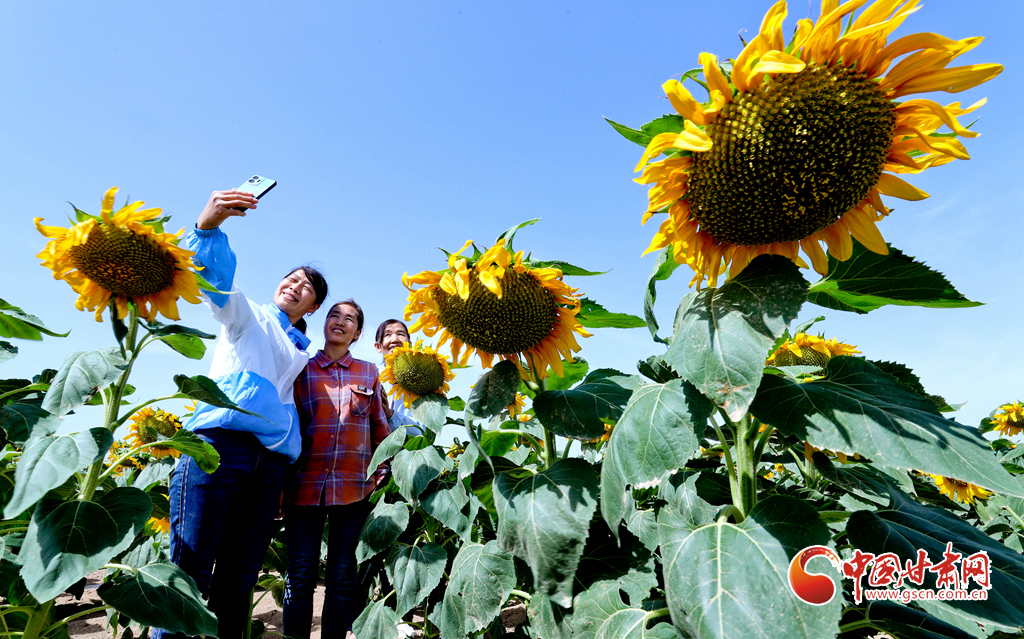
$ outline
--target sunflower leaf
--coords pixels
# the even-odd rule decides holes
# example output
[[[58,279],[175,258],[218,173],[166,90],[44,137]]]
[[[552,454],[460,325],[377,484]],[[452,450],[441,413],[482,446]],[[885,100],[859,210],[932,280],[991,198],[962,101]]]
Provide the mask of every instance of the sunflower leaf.
[[[583,326],[589,328],[601,328],[605,327],[618,328],[638,328],[646,326],[646,321],[634,315],[607,311],[601,304],[584,297],[581,301],[581,307],[576,317],[578,322]]]
[[[76,352],[68,355],[50,386],[41,406],[59,417],[63,417],[72,410],[86,403],[94,394],[110,385],[128,368],[128,362],[121,356],[119,348],[113,347],[90,352]]]
[[[120,487],[104,494],[97,502],[83,500],[49,503],[35,509],[18,560],[22,567],[20,573],[30,593],[39,601],[51,600],[91,572],[100,568],[116,555],[127,548],[142,530],[151,513],[152,501],[145,492],[133,487]]]
[[[806,296],[806,283],[795,264],[787,258],[776,255],[761,255],[753,260],[744,270],[721,287],[688,294],[681,302],[676,315],[673,340],[664,358],[673,369],[724,410],[731,420],[742,418],[753,399],[764,371],[765,360],[772,345],[797,315]]]
[[[396,617],[402,617],[410,610],[421,603],[440,582],[447,562],[447,553],[442,547],[431,541],[421,546],[406,546],[393,548],[386,562],[386,572],[397,593]]]
[[[205,356],[206,350],[206,346],[200,338],[193,335],[185,334],[172,334],[157,337],[156,339],[164,343],[172,349],[190,359],[200,360]]]
[[[60,423],[60,419],[38,406],[28,403],[15,402],[0,408],[0,426],[6,434],[7,440],[19,446],[23,446],[33,435],[37,438],[51,434],[56,430]]]
[[[561,270],[564,276],[593,276],[605,274],[610,271],[598,272],[590,271],[570,264],[566,262],[558,260],[548,261],[536,261],[531,259],[529,263],[530,268],[555,268]]]
[[[138,623],[147,626],[163,628],[168,632],[179,632],[189,635],[216,635],[217,619],[207,608],[195,583],[182,569],[172,563],[154,563],[139,568],[135,574],[116,577],[100,586],[97,593],[105,602]]]
[[[512,556],[498,547],[497,541],[492,540],[485,544],[467,543],[460,549],[453,562],[449,580],[441,604],[434,612],[431,619],[440,629],[442,639],[461,639],[486,627],[497,617],[516,584],[516,569]]]
[[[673,507],[665,507],[659,512],[658,523],[664,567],[665,591],[674,624],[682,636],[716,639],[739,637],[810,639],[835,636],[839,631],[842,597],[834,597],[830,603],[820,606],[808,606],[790,594],[788,571],[791,559],[806,546],[831,544],[830,531],[811,506],[793,497],[773,496],[759,502],[741,524],[732,524],[723,519],[707,525],[696,525]]]
[[[66,337],[71,331],[61,334],[48,330],[40,319],[32,315],[27,314],[23,310],[0,299],[0,337],[15,338],[33,340],[42,340],[41,334],[57,337]]]
[[[193,275],[195,276],[198,288],[211,293],[225,295],[237,293],[239,291],[223,291],[219,290],[211,284],[197,272],[192,271]]]
[[[823,378],[801,383],[781,376],[765,375],[749,411],[762,422],[771,424],[784,434],[798,437],[815,447],[851,455],[858,453],[878,464],[903,470],[913,470],[961,479],[1007,495],[1024,496],[1024,488],[1003,469],[992,452],[988,442],[975,430],[943,417],[932,400],[920,396],[891,376],[880,371],[867,361],[848,356],[835,356],[828,361]]]
[[[667,247],[658,254],[654,267],[648,280],[644,300],[644,316],[654,341],[668,345],[672,339],[665,340],[657,335],[659,326],[653,310],[656,299],[656,281],[667,280],[679,265],[675,262],[672,252],[672,247]]]
[[[498,514],[498,542],[501,548],[513,553],[528,564],[533,575],[537,595],[545,595],[564,608],[571,605],[574,577],[589,531],[590,521],[596,511],[599,491],[598,478],[592,466],[583,459],[562,459],[540,473],[522,476],[502,472],[494,482],[493,488]]]
[[[197,329],[177,324],[165,324],[155,321],[144,321],[140,319],[139,324],[155,337],[180,334],[190,335],[209,340],[216,339],[217,336]]]
[[[875,254],[854,240],[852,258],[842,262],[830,255],[828,275],[810,287],[807,297],[808,301],[827,308],[864,314],[887,305],[918,306],[937,308],[961,308],[978,306],[982,304],[969,300],[955,289],[945,276],[890,246],[888,256]]]
[[[960,553],[965,558],[980,551],[987,552],[991,568],[991,588],[986,601],[917,601],[925,611],[944,621],[962,627],[964,622],[975,628],[977,623],[985,626],[986,635],[998,628],[1010,633],[1024,625],[1024,611],[1018,603],[1024,598],[1024,559],[960,518],[942,508],[919,503],[890,484],[891,501],[889,507],[873,511],[854,512],[847,525],[847,533],[854,546],[863,552],[879,554],[892,551],[904,562],[916,559],[918,549],[926,550],[929,561],[939,563],[950,542],[954,553]],[[936,573],[926,570],[923,588],[935,588]],[[906,588],[915,586],[905,583]]]
[[[417,450],[401,450],[395,456],[392,462],[392,474],[399,488],[399,493],[410,502],[416,504],[420,496],[430,483],[439,476],[445,468],[444,459],[434,446],[427,446]]]
[[[17,356],[18,352],[18,348],[12,344],[6,341],[0,340],[0,362],[9,360]]]
[[[370,479],[376,471],[379,466],[395,455],[398,451],[403,450],[407,434],[407,430],[404,426],[400,426],[390,433],[377,447],[367,467],[366,481]]]
[[[448,401],[441,393],[432,393],[418,398],[411,403],[411,413],[418,422],[431,431],[439,433],[445,424],[449,406]]]
[[[220,455],[215,448],[191,431],[181,428],[169,439],[161,439],[161,444],[179,451],[193,458],[201,470],[207,473],[212,473],[219,467]]]
[[[635,388],[639,385],[638,377],[625,375],[609,369],[599,369],[590,373],[579,386],[568,390],[541,391],[534,399],[533,407],[537,417],[545,427],[557,435],[588,441],[599,437],[605,432],[605,423],[615,423],[620,417]]]
[[[426,513],[457,534],[465,542],[471,541],[470,535],[472,528],[472,523],[462,511],[469,502],[469,497],[462,481],[452,483],[435,483],[421,496],[420,505]]]
[[[397,628],[401,620],[394,610],[386,605],[388,600],[382,599],[366,607],[352,623],[352,631],[359,636],[372,637],[382,639],[401,639],[403,635]]]
[[[644,132],[623,125],[605,117],[604,119],[621,135],[626,139],[639,145],[645,147],[648,145],[652,137]]]
[[[449,410],[456,412],[461,412],[465,410],[466,404],[465,400],[458,396],[448,397]]]
[[[366,519],[361,530],[355,553],[357,562],[361,563],[381,552],[389,549],[408,526],[410,517],[409,504],[405,502],[387,503],[381,499],[377,504]]]
[[[896,637],[910,637],[916,639],[973,639],[975,635],[964,631],[931,615],[895,602],[884,601],[880,602],[876,601],[867,604],[863,611],[872,628]]]
[[[24,453],[16,466],[14,476],[15,484],[13,494],[4,509],[4,517],[10,519],[37,503],[50,490],[61,486],[67,479],[86,466],[104,458],[113,442],[113,436],[101,426],[77,433],[57,436],[48,435],[31,440],[26,446]]]
[[[250,415],[262,418],[262,416],[241,408],[232,402],[216,384],[212,379],[201,375],[190,377],[183,375],[175,375],[173,379],[178,388],[175,398],[192,399],[220,408],[232,409]]]
[[[508,229],[497,238],[497,241],[505,240],[506,245],[510,247],[516,233],[521,229],[534,224],[540,221],[540,218],[535,218],[523,222]],[[475,258],[480,256],[475,256]]]

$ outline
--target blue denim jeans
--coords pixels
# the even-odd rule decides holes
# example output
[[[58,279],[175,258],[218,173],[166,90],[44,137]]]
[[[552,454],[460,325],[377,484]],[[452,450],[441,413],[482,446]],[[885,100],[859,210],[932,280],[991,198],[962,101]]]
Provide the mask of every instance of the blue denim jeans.
[[[217,428],[198,431],[197,435],[212,445],[220,453],[220,465],[212,475],[202,471],[191,457],[183,456],[172,473],[169,493],[171,534],[171,560],[195,580],[199,590],[208,600],[208,607],[218,618],[218,638],[223,639],[238,639],[244,636],[249,617],[251,594],[276,525],[274,520],[278,512],[285,473],[290,464],[284,455],[267,450],[252,433]],[[183,637],[155,630],[153,638]]]
[[[352,622],[361,613],[366,602],[366,593],[358,581],[355,550],[362,526],[371,509],[368,498],[352,504],[329,506],[290,506],[286,508],[285,527],[288,550],[288,573],[283,616],[284,634],[289,637],[304,639],[310,638],[313,610],[313,596],[318,580],[321,545],[325,523],[329,519],[325,584],[326,594],[321,615],[321,637],[327,638],[344,637]]]

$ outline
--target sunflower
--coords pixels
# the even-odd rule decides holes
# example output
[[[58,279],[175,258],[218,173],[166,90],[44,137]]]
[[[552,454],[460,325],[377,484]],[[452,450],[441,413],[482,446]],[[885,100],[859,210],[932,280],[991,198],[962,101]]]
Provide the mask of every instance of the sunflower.
[[[381,376],[381,381],[393,384],[390,395],[402,398],[406,408],[410,408],[412,402],[419,397],[433,393],[447,394],[449,387],[447,382],[455,378],[455,374],[450,371],[447,361],[447,356],[437,353],[430,347],[422,347],[423,340],[418,340],[413,347],[407,344],[394,348],[385,358],[386,367]]]
[[[877,0],[843,28],[843,20],[866,1],[823,0],[820,20],[801,19],[790,42],[784,41],[782,24],[787,10],[785,0],[777,2],[766,15],[759,31],[725,71],[709,52],[699,56],[710,101],[701,105],[678,80],[669,80],[662,87],[681,118],[677,126],[652,138],[635,170],[644,169],[638,183],[652,185],[643,224],[657,211],[669,213],[645,253],[672,245],[675,260],[695,269],[692,285],[708,280],[713,287],[725,269],[735,276],[758,254],[780,254],[807,268],[798,254],[801,248],[819,274],[827,274],[828,261],[821,242],[838,261],[851,258],[852,236],[871,251],[887,256],[888,247],[874,224],[890,213],[880,195],[918,201],[929,195],[893,175],[912,173],[970,156],[956,136],[936,133],[944,124],[957,136],[972,138],[979,134],[964,128],[957,119],[981,106],[985,100],[963,109],[959,102],[944,106],[927,99],[898,100],[908,95],[937,91],[960,92],[990,80],[1001,72],[1002,65],[985,64],[946,68],[952,60],[980,44],[982,37],[955,41],[934,33],[911,34],[888,44],[887,38],[917,6],[918,0]],[[647,163],[664,152],[665,160]],[[671,117],[658,121],[663,130]]]
[[[994,425],[996,430],[1001,434],[1008,437],[1021,433],[1024,429],[1024,407],[1018,402],[1001,406],[998,411],[992,416],[991,420]]]
[[[961,503],[973,504],[975,499],[987,499],[992,493],[977,485],[964,481],[938,475],[931,475],[941,493],[946,495],[952,500],[954,499]]]
[[[855,346],[839,342],[834,338],[826,340],[819,336],[814,336],[804,333],[798,333],[791,339],[787,339],[767,360],[767,364],[773,366],[792,366],[796,365],[824,367],[833,356],[861,353]]]
[[[562,271],[555,268],[532,268],[523,261],[523,252],[510,253],[504,239],[500,239],[474,262],[460,254],[472,245],[471,239],[457,252],[449,256],[449,270],[442,272],[425,271],[413,276],[403,274],[403,282],[410,292],[405,313],[406,321],[416,314],[422,314],[410,328],[410,333],[421,329],[429,337],[441,330],[439,346],[450,340],[453,360],[464,366],[475,351],[486,369],[492,366],[494,357],[515,362],[522,368],[522,357],[539,378],[546,377],[549,365],[558,376],[563,375],[562,360],[572,361],[572,353],[580,350],[573,333],[586,337],[591,336],[575,319],[580,307],[580,294],[562,281]],[[414,285],[425,285],[416,290]]]
[[[107,464],[112,465],[133,447],[123,440],[115,440],[108,452],[107,459]],[[121,462],[112,473],[119,476],[129,471],[134,467],[142,469],[143,465],[139,460],[134,457],[128,457],[125,461]]]
[[[151,517],[147,522],[147,527],[154,532],[160,532],[168,535],[170,528],[169,518],[161,518]]]
[[[179,248],[176,244],[184,229],[175,234],[164,233],[159,229],[161,209],[141,209],[143,202],[134,202],[113,213],[114,198],[118,187],[107,190],[103,199],[100,217],[85,216],[85,220],[69,228],[43,226],[40,218],[35,218],[36,229],[44,236],[52,239],[37,257],[43,260],[42,265],[52,270],[55,279],[64,279],[79,296],[75,306],[80,310],[95,310],[96,321],[102,321],[102,312],[114,298],[119,319],[127,315],[129,300],[137,305],[141,316],[153,322],[158,312],[173,320],[179,320],[176,301],[180,297],[191,303],[200,303],[199,291],[191,260],[192,252]]]
[[[525,403],[526,397],[523,395],[517,392],[513,401],[506,408],[511,418],[516,419],[524,415]]]
[[[181,455],[177,449],[155,443],[161,440],[149,431],[154,431],[164,438],[171,438],[182,426],[177,417],[170,413],[145,407],[131,417],[132,423],[127,440],[133,448],[146,444],[156,444],[145,450],[156,458],[169,456],[177,458]]]
[[[600,443],[607,442],[610,438],[611,434],[615,427],[615,424],[604,423],[604,430],[603,434],[593,439],[588,441],[587,443]]]

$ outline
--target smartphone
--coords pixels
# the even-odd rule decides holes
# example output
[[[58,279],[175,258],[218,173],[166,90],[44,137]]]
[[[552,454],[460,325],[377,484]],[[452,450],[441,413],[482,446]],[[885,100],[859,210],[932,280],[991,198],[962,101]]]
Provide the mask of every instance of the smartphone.
[[[275,187],[277,183],[272,179],[264,177],[255,174],[235,190],[251,193],[259,200],[265,194]],[[246,211],[244,207],[235,207],[235,210]]]

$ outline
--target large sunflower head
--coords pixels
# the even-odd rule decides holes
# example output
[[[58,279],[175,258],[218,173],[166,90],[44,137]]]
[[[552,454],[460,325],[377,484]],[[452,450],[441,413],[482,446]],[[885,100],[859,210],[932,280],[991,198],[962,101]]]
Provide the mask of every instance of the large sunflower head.
[[[930,475],[941,493],[947,495],[951,500],[955,500],[961,503],[973,504],[975,499],[987,499],[992,493],[977,485],[964,481],[938,475]]]
[[[768,359],[767,364],[773,366],[815,366],[823,368],[832,357],[838,355],[848,355],[860,353],[855,346],[839,342],[834,338],[828,339],[803,333],[797,333],[794,337],[785,341]]]
[[[690,285],[708,280],[713,287],[724,270],[736,274],[759,254],[781,254],[806,267],[798,254],[802,249],[817,272],[827,274],[828,261],[821,242],[836,259],[848,260],[852,253],[851,236],[875,253],[888,254],[887,245],[874,224],[889,213],[880,195],[918,201],[928,195],[895,176],[970,157],[957,137],[976,137],[956,119],[983,105],[984,100],[964,109],[958,101],[945,106],[924,98],[899,101],[907,95],[937,91],[959,92],[994,78],[1003,68],[996,64],[947,67],[958,56],[979,45],[981,37],[955,41],[933,33],[913,34],[888,43],[889,36],[916,7],[918,0],[876,0],[855,19],[850,15],[866,1],[823,0],[819,21],[800,20],[789,43],[782,34],[787,2],[780,0],[767,13],[758,32],[725,71],[713,54],[699,55],[709,99],[700,104],[679,81],[670,80],[662,86],[678,115],[662,118],[637,167],[644,170],[637,183],[652,184],[644,224],[654,213],[668,213],[646,252],[672,246],[676,262],[689,264],[696,273]],[[944,125],[955,135],[936,133]],[[664,153],[665,160],[649,162]]]
[[[176,458],[180,456],[180,452],[174,448],[156,443],[164,439],[172,437],[182,426],[177,416],[159,409],[155,411],[148,407],[144,407],[132,416],[127,441],[133,448],[147,444],[155,444],[145,450],[151,455],[156,458],[170,456]]]
[[[401,398],[408,409],[417,397],[434,393],[446,394],[449,389],[448,382],[456,377],[449,368],[446,356],[435,352],[430,346],[422,347],[423,340],[418,340],[413,347],[407,343],[394,348],[385,358],[385,367],[380,379],[393,385],[390,394]]]
[[[991,418],[991,421],[997,431],[1002,435],[1008,437],[1024,432],[1024,406],[1019,402],[1014,402],[1000,407]]]
[[[581,305],[578,291],[563,282],[561,270],[554,268],[532,268],[524,260],[522,251],[513,254],[507,247],[505,239],[500,239],[490,249],[471,259],[461,255],[473,244],[470,239],[459,252],[449,255],[449,269],[441,272],[425,271],[413,276],[403,275],[403,282],[410,292],[404,319],[421,314],[409,331],[422,330],[429,337],[441,330],[439,346],[450,340],[453,360],[464,366],[473,352],[478,353],[484,367],[491,367],[495,356],[521,364],[525,361],[539,378],[546,377],[549,365],[559,377],[563,374],[562,360],[572,361],[572,353],[580,350],[573,333],[586,337],[590,335],[575,319]]]
[[[161,208],[141,209],[142,201],[129,204],[114,212],[113,208],[117,187],[113,187],[105,193],[99,218],[79,212],[80,222],[68,228],[43,226],[40,218],[35,218],[36,229],[43,235],[51,239],[38,257],[43,260],[42,265],[52,270],[55,279],[64,279],[79,296],[75,306],[80,310],[95,310],[96,321],[102,321],[102,312],[114,298],[119,319],[127,315],[129,300],[136,304],[142,317],[153,322],[158,312],[173,320],[179,320],[176,301],[180,297],[191,303],[200,303],[199,291],[191,260],[192,252],[179,248],[177,242],[183,231],[173,234],[162,232]]]

